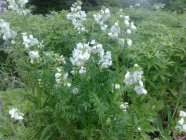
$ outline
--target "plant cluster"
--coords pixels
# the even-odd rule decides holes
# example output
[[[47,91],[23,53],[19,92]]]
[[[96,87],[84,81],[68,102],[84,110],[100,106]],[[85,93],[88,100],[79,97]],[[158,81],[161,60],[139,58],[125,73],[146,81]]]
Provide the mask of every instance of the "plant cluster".
[[[109,140],[118,139],[130,140],[137,139],[170,139],[178,134],[185,132],[185,116],[186,86],[185,63],[186,55],[185,39],[186,20],[181,16],[175,15],[173,19],[171,14],[163,11],[151,11],[143,9],[137,9],[123,10],[104,8],[98,12],[85,12],[81,10],[81,2],[79,1],[72,6],[70,11],[62,11],[59,13],[54,12],[47,16],[18,13],[10,11],[1,15],[1,34],[2,39],[1,48],[8,58],[13,64],[13,68],[5,67],[14,71],[12,75],[5,70],[0,70],[0,88],[6,90],[0,92],[0,139],[28,140],[51,139],[57,140],[62,139],[111,139]],[[6,80],[12,76],[15,80]],[[28,1],[22,1],[25,5]],[[1,88],[4,84],[6,88]],[[163,15],[165,18],[160,20]]]

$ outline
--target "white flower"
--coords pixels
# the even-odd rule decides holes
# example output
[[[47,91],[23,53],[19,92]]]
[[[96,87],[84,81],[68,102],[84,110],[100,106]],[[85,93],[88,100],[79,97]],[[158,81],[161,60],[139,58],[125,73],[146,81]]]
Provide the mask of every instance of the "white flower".
[[[132,40],[131,39],[127,39],[127,43],[129,47],[130,46],[132,45]]]
[[[137,131],[141,131],[141,128],[140,127],[136,128],[139,130]]]
[[[108,20],[110,16],[110,12],[108,8],[107,8],[105,9],[100,10],[98,14],[95,14],[93,15],[96,22],[96,23],[100,25],[102,31],[105,31],[107,28],[109,26],[103,23]]]
[[[182,111],[180,111],[180,115],[179,113],[180,117],[186,117],[186,112]]]
[[[122,46],[123,48],[125,43],[124,40],[125,39],[120,38],[118,38],[118,44]]]
[[[28,52],[31,60],[30,63],[33,64],[34,62],[35,59],[36,61],[39,57],[39,55],[38,51],[30,51]]]
[[[71,8],[71,12],[67,15],[67,19],[71,20],[74,27],[76,29],[80,32],[78,33],[86,31],[84,26],[83,24],[86,20],[86,15],[85,11],[81,11],[81,7],[82,3],[81,1],[77,1],[77,2],[73,4]]]
[[[131,30],[129,29],[127,29],[126,32],[127,34],[131,34]]]
[[[115,26],[114,24],[111,28],[111,32],[113,33],[117,33],[117,34],[121,33],[121,30],[118,23],[116,21]]]
[[[110,32],[108,34],[111,39],[118,39],[118,33],[114,33]]]
[[[112,61],[111,52],[109,51],[107,51],[106,54],[105,54],[102,56],[100,56],[100,60],[99,60],[98,64],[100,64],[101,68],[107,68],[111,66],[112,65]]]
[[[135,83],[132,77],[132,75],[128,70],[126,74],[125,73],[125,78],[123,82],[125,83],[125,85],[129,86]]]
[[[184,124],[182,128],[185,133],[186,131],[186,124]]]
[[[86,68],[85,67],[81,67],[79,71],[79,74],[83,74],[86,73]]]
[[[124,22],[127,28],[128,26],[129,28],[130,24],[128,20],[126,20],[124,21]]]
[[[129,20],[128,21],[130,20],[129,16],[124,16],[125,20]]]
[[[129,107],[127,102],[123,102],[125,103],[121,102],[120,106],[120,110],[121,108],[123,111],[127,111],[125,110]]]
[[[83,66],[86,61],[89,60],[91,54],[89,45],[87,44],[78,43],[76,46],[77,46],[73,51],[72,57],[70,59],[73,65],[76,66]]]
[[[6,23],[3,19],[0,19],[0,35],[2,35],[4,41],[5,40],[6,41],[10,39],[14,39],[16,37],[17,33],[14,31],[10,29],[10,25],[7,21]]]
[[[72,91],[73,94],[78,94],[79,93],[79,89],[78,88],[74,88]]]
[[[135,86],[134,88],[134,92],[135,90],[137,94],[147,94],[147,92],[145,88],[143,86],[143,82],[141,81],[139,81],[139,86]]]
[[[28,48],[29,48],[36,45],[39,45],[39,40],[38,42],[37,38],[34,38],[33,35],[31,35],[27,36],[27,33],[22,33],[23,43],[27,49]]]
[[[133,22],[132,21],[130,26],[131,30],[136,30],[137,29]]]
[[[139,67],[139,65],[137,64],[135,64],[134,67]]]
[[[68,76],[69,76],[68,72],[64,74],[63,79],[63,80],[67,80]]]
[[[10,114],[12,119],[17,120],[23,120],[23,118],[24,114],[17,111],[19,110],[15,108],[11,108],[13,109],[9,110],[9,114]]]
[[[61,77],[61,73],[58,73],[58,71],[55,75],[56,80],[57,79]]]
[[[184,118],[181,118],[178,122],[179,125],[183,125],[184,123]]]
[[[115,84],[115,89],[120,89],[120,84]]]
[[[29,9],[25,9],[25,4],[28,3],[28,0],[16,0],[18,1],[12,0],[7,0],[8,4],[9,2],[8,9],[14,10],[12,11],[16,11],[16,13],[25,15],[31,12],[30,11]]]
[[[70,88],[71,87],[71,83],[67,83],[66,86]]]

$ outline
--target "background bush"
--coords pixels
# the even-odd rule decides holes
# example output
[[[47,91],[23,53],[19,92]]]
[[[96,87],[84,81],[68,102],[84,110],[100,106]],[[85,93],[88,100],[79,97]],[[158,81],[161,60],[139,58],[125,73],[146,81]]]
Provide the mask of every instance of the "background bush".
[[[89,64],[90,68],[94,71],[89,75],[92,79],[86,80],[87,76],[81,77],[77,77],[71,80],[79,86],[82,94],[76,98],[72,95],[68,89],[64,90],[63,88],[53,91],[55,71],[53,67],[53,63],[49,61],[43,67],[42,77],[46,85],[43,92],[38,86],[38,76],[41,73],[37,71],[41,66],[35,68],[26,65],[27,57],[18,45],[19,51],[11,53],[5,51],[11,59],[15,67],[15,71],[21,80],[12,88],[24,87],[23,89],[13,90],[8,90],[5,92],[1,92],[5,116],[0,119],[3,123],[0,127],[3,133],[0,137],[7,138],[6,135],[10,137],[17,135],[17,139],[56,139],[95,138],[93,139],[106,138],[117,139],[122,137],[126,139],[132,139],[139,137],[142,139],[150,139],[149,132],[153,137],[157,132],[159,139],[171,139],[171,133],[175,123],[175,119],[178,115],[177,111],[186,107],[186,89],[185,85],[186,47],[186,18],[185,14],[181,15],[174,15],[170,12],[162,11],[150,11],[146,9],[128,9],[123,11],[123,13],[130,16],[137,26],[138,30],[132,37],[133,41],[133,46],[123,51],[115,49],[119,47],[117,43],[110,39],[106,33],[100,31],[100,27],[96,25],[92,16],[94,11],[88,13],[88,20],[85,27],[93,32],[89,33],[84,33],[80,36],[72,26],[70,21],[66,20],[67,11],[53,12],[49,15],[44,16],[40,15],[30,15],[26,18],[19,16],[14,13],[10,12],[0,15],[0,17],[10,22],[11,26],[18,34],[18,43],[22,45],[22,41],[21,33],[26,31],[28,34],[32,34],[40,40],[44,40],[44,51],[52,51],[59,54],[63,54],[66,58],[70,57],[75,44],[81,41],[89,41],[94,38],[98,42],[104,44],[105,50],[112,50],[114,63],[118,62],[114,58],[122,59],[125,61],[118,64],[121,68],[118,73],[114,73],[115,67],[108,71],[100,71]],[[148,91],[148,96],[139,98],[131,93],[126,92],[122,98],[130,104],[130,112],[123,117],[127,120],[122,122],[118,121],[113,122],[113,127],[107,127],[106,124],[107,117],[111,115],[110,119],[114,119],[114,113],[123,119],[116,106],[112,101],[112,94],[108,92],[110,89],[109,85],[120,76],[123,75],[127,68],[132,67],[136,62],[143,68],[146,80],[145,85]],[[14,125],[11,121],[2,121],[7,119],[7,103],[14,105],[18,105],[26,114],[27,119],[24,123],[27,127],[21,124]],[[113,25],[118,17],[114,16],[109,22],[109,26]],[[139,124],[143,129],[141,133],[135,132]],[[102,133],[97,134],[97,129],[103,129]],[[65,69],[69,71],[72,68],[68,65]],[[115,13],[119,10],[115,8],[111,13]],[[36,95],[35,93],[34,87],[38,87]],[[11,87],[5,84],[5,89]],[[98,87],[99,83],[104,85]],[[86,112],[85,107],[90,110]],[[109,108],[110,104],[114,108]],[[89,117],[94,115],[94,119]],[[7,77],[1,77],[2,80]],[[90,119],[90,122],[84,121]],[[20,62],[20,56],[22,57]]]

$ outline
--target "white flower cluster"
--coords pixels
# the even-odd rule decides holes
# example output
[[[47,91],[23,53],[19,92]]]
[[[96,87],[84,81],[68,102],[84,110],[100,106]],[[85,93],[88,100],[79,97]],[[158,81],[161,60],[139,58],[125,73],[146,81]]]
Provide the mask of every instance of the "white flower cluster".
[[[62,70],[59,68],[57,68],[57,73],[55,73],[56,86],[57,86],[63,82],[64,84],[64,86],[71,87],[71,83],[67,82],[67,79],[69,75],[70,74],[66,73],[64,74],[62,78]]]
[[[10,9],[17,12],[19,14],[28,15],[26,14],[30,13],[30,10],[29,9],[25,9],[25,4],[28,3],[28,0],[16,0],[18,1],[14,0],[7,0],[7,1],[9,4],[8,9]]]
[[[90,49],[89,44],[85,44],[80,43],[76,44],[76,48],[73,50],[72,54],[72,58],[70,58],[71,61],[74,66],[83,66],[86,61],[89,60],[90,56],[91,56],[91,52]]]
[[[127,109],[129,107],[127,102],[121,102],[120,107],[121,110],[125,112]]]
[[[93,15],[96,22],[96,23],[100,25],[102,31],[105,31],[107,29],[108,25],[107,26],[104,22],[108,20],[110,16],[110,12],[108,8],[106,8],[101,10],[100,9],[99,13]]]
[[[100,63],[100,67],[103,68],[107,68],[111,66],[112,64],[112,60],[111,53],[112,52],[108,51],[103,55],[100,55],[100,59],[98,63],[99,65]]]
[[[77,2],[73,4],[71,8],[71,12],[67,15],[67,19],[71,20],[73,25],[74,25],[75,29],[76,29],[80,32],[78,33],[82,32],[86,31],[86,30],[83,24],[86,20],[86,16],[87,16],[85,12],[86,11],[81,11],[81,7],[82,3],[81,1],[77,1]]]
[[[27,33],[22,33],[23,43],[27,49],[28,48],[29,48],[33,46],[38,45],[38,49],[40,47],[38,39],[33,37],[33,35],[29,35],[28,37]]]
[[[4,37],[3,38],[3,40],[8,41],[6,40],[13,39],[14,39],[17,34],[16,32],[10,29],[10,24],[2,19],[0,19],[0,36]]]
[[[86,61],[87,62],[90,58],[92,53],[93,54],[99,54],[97,55],[101,58],[100,59],[98,63],[99,64],[101,68],[107,68],[111,66],[112,64],[111,52],[109,51],[108,50],[105,54],[103,47],[102,48],[102,44],[96,43],[95,40],[92,40],[91,43],[85,44],[80,43],[76,44],[77,47],[73,50],[72,55],[72,57],[70,59],[73,65],[76,66],[81,67],[81,69],[79,71],[80,75],[81,74],[86,72],[86,68],[84,67],[83,67]],[[89,45],[93,45],[93,47],[92,47]],[[73,72],[74,74],[74,71]]]
[[[13,108],[10,110],[9,109],[9,114],[10,114],[12,119],[17,120],[23,120],[23,116],[25,115],[17,110],[19,109]]]
[[[38,60],[37,59],[41,56],[39,56],[39,52],[37,51],[29,51],[28,53],[30,57],[31,60],[30,61],[31,64],[35,63],[33,62]]]
[[[120,27],[118,23],[116,22],[111,28],[110,32],[108,34],[110,38],[118,41],[118,45],[119,43],[123,48],[125,44],[125,40],[122,38],[123,32]],[[124,33],[128,35],[132,33],[132,31],[135,31],[137,29],[133,22],[130,23],[130,19],[129,16],[124,16],[124,23],[127,29],[123,31],[125,31]],[[132,45],[132,40],[127,38],[126,41],[127,39],[127,45],[130,46]],[[120,15],[121,18],[123,18],[123,15]]]
[[[26,48],[30,49],[28,48],[33,47],[37,45],[38,48],[41,48],[43,46],[42,43],[43,41],[40,43],[37,38],[34,38],[33,35],[29,35],[28,37],[27,33],[22,33],[23,44]],[[39,57],[39,52],[37,51],[29,51],[28,53],[30,57],[31,60],[30,63],[33,64],[35,60],[36,62],[40,56]]]
[[[134,90],[137,94],[147,94],[147,92],[145,88],[144,87],[142,80],[143,72],[136,63],[134,66],[135,71],[133,72],[126,71],[128,72],[125,74],[125,78],[123,82],[124,82],[126,86],[128,86],[135,85]]]
[[[186,132],[186,120],[185,122],[186,118],[186,112],[182,111],[180,111],[179,117],[180,115],[180,120],[179,120],[177,125],[176,128],[177,129],[181,132]]]

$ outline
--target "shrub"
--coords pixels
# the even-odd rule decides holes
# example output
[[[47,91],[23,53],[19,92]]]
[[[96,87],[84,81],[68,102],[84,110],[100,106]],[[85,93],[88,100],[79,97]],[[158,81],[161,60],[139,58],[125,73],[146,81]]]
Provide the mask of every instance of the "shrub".
[[[111,11],[111,18],[103,22],[109,27],[104,31],[100,30],[100,25],[94,21],[93,14],[97,14],[97,11],[88,12],[86,17],[87,21],[83,22],[84,32],[77,31],[71,21],[66,19],[69,12],[65,11],[58,12],[53,12],[49,15],[45,16],[29,14],[25,16],[10,12],[0,15],[3,19],[10,22],[11,29],[18,33],[13,44],[9,43],[6,48],[3,48],[3,52],[11,58],[14,65],[15,76],[20,79],[15,87],[0,92],[2,107],[1,116],[0,138],[5,139],[88,139],[148,139],[155,138],[166,139],[170,139],[178,133],[175,128],[179,111],[185,109],[185,69],[186,49],[185,45],[186,41],[185,35],[186,31],[185,15],[173,15],[169,12],[161,11],[150,11],[146,9],[129,9],[119,10],[113,8]],[[129,15],[131,20],[137,26],[137,30],[133,35],[126,32],[126,26],[122,23],[129,17],[123,17]],[[7,112],[13,108],[17,108],[19,112],[18,115],[24,114],[22,122],[11,118]],[[118,32],[119,39],[114,38],[112,40],[107,33],[115,34],[119,30],[117,26],[121,26],[122,33]],[[130,46],[126,40],[131,38],[134,45]],[[120,43],[119,38],[125,41]],[[41,45],[43,39],[43,48]],[[11,88],[7,84],[7,88]]]

